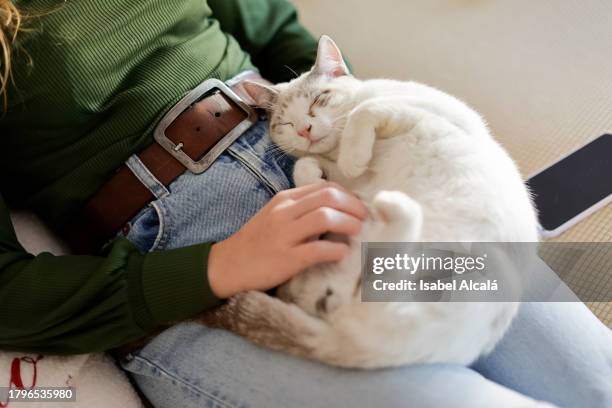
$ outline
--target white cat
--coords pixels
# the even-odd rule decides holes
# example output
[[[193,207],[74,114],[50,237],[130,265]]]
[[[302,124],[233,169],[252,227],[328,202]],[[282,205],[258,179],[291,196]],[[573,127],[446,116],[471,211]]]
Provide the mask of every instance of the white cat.
[[[244,86],[257,103],[270,111],[270,137],[284,150],[301,158],[296,162],[294,178],[297,185],[318,182],[323,176],[356,192],[372,210],[372,217],[351,244],[351,254],[340,263],[320,265],[298,275],[278,290],[279,299],[260,292],[248,292],[237,296],[204,320],[209,324],[227,328],[261,345],[339,366],[370,368],[425,362],[449,362],[468,364],[492,348],[505,332],[517,310],[518,303],[432,303],[404,302],[370,303],[361,301],[360,241],[471,241],[534,242],[538,240],[536,215],[527,190],[515,165],[506,152],[494,141],[480,115],[455,98],[423,84],[385,80],[361,81],[350,75],[339,50],[330,38],[325,36],[320,39],[316,64],[311,71],[287,83],[269,87],[251,83]]]

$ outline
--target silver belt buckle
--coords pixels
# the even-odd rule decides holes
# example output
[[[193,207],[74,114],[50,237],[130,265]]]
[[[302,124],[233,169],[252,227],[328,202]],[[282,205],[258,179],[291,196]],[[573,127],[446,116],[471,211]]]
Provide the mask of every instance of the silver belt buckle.
[[[224,151],[243,133],[257,121],[257,115],[254,109],[247,104],[230,88],[223,82],[217,79],[207,79],[191,91],[176,104],[163,116],[154,131],[154,140],[189,170],[195,174],[199,174],[205,171],[217,158]],[[194,103],[213,93],[216,89],[225,95],[243,110],[248,116],[236,126],[221,139],[199,160],[195,161],[182,150],[182,143],[176,144],[166,136],[165,131],[177,117]]]

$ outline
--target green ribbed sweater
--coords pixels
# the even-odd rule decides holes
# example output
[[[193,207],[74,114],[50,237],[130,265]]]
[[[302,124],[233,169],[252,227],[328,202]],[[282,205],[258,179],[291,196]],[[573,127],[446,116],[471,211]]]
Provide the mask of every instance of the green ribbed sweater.
[[[16,4],[29,15],[28,31],[21,34],[15,48],[13,85],[9,90],[8,110],[0,120],[0,349],[76,353],[106,350],[146,335],[162,323],[183,319],[218,303],[207,281],[207,256],[211,243],[141,255],[128,240],[118,239],[101,254],[89,256],[55,256],[45,253],[34,256],[26,252],[17,241],[5,204],[33,209],[60,233],[73,214],[112,174],[132,154],[152,143],[151,131],[162,114],[197,84],[208,78],[227,79],[255,65],[265,77],[278,83],[292,76],[287,67],[304,72],[313,62],[317,43],[297,22],[295,10],[286,0],[141,0],[20,0]]]

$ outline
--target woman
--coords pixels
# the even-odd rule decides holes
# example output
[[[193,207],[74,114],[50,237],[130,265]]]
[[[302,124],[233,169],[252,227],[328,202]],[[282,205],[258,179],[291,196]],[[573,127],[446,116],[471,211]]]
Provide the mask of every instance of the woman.
[[[312,264],[340,260],[347,250],[343,244],[309,239],[327,231],[355,235],[367,213],[361,201],[335,185],[323,185],[291,189],[291,159],[279,154],[267,138],[265,118],[259,118],[222,85],[204,80],[215,78],[225,81],[239,94],[241,77],[255,78],[255,67],[267,81],[280,82],[312,66],[316,42],[298,23],[293,7],[284,0],[92,1],[0,0],[2,32],[2,89],[5,96],[5,115],[1,118],[0,191],[9,204],[35,210],[83,255],[56,257],[46,254],[31,256],[17,242],[3,201],[0,216],[0,348],[56,353],[78,353],[112,349],[152,333],[158,327],[190,317],[245,289],[271,289]],[[254,347],[235,335],[194,324],[178,324],[162,333],[144,347],[127,355],[121,363],[155,406],[435,406],[532,406],[534,398],[569,406],[605,406],[610,403],[611,348],[609,331],[581,304],[525,304],[508,334],[491,355],[476,363],[472,369],[449,365],[427,365],[375,371],[339,370]],[[26,28],[17,35],[21,15],[26,16]]]

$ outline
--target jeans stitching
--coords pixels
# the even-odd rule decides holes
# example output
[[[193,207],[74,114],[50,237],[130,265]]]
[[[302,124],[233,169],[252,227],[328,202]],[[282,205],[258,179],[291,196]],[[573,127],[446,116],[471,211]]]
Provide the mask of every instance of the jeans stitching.
[[[223,406],[230,408],[239,408],[239,406],[230,403],[210,393],[191,383],[186,379],[182,377],[175,373],[172,373],[167,370],[159,365],[148,359],[138,355],[134,356],[134,360],[138,361],[142,364],[158,369],[161,373],[165,375],[172,380],[176,381],[187,387],[200,395],[208,398]]]
[[[271,182],[267,176],[257,169],[257,167],[241,154],[233,150],[228,149],[228,153],[239,163],[244,167],[246,171],[253,175],[258,182],[261,182],[272,195],[276,194],[279,190],[275,184]]]
[[[269,147],[274,143],[270,140],[266,139],[267,133],[267,125],[263,122],[257,124],[249,130],[256,135],[256,140],[238,140],[238,142],[227,149],[228,153],[245,166],[261,181],[266,185],[271,193],[275,194],[284,189],[282,182],[277,171],[269,172],[261,171],[261,167],[270,165],[264,160],[258,156],[253,147],[262,143],[264,151],[268,151]]]
[[[166,197],[171,194],[168,190],[150,171],[142,162],[138,156],[133,155],[126,161],[126,165],[140,182],[158,199]]]
[[[265,162],[262,158],[258,156],[254,150],[250,146],[249,149],[244,152],[246,156],[247,155],[261,166],[269,166],[269,164]],[[274,186],[276,192],[283,190],[282,184],[276,183],[276,180],[270,180],[270,181]],[[268,146],[266,146],[265,148],[266,152],[268,150]],[[276,171],[273,172],[274,175],[278,175]]]
[[[168,225],[165,208],[161,202],[153,202],[150,204],[156,212],[158,217],[159,223],[158,231],[155,239],[149,251],[150,252],[157,250],[164,250],[169,234],[168,229]]]

